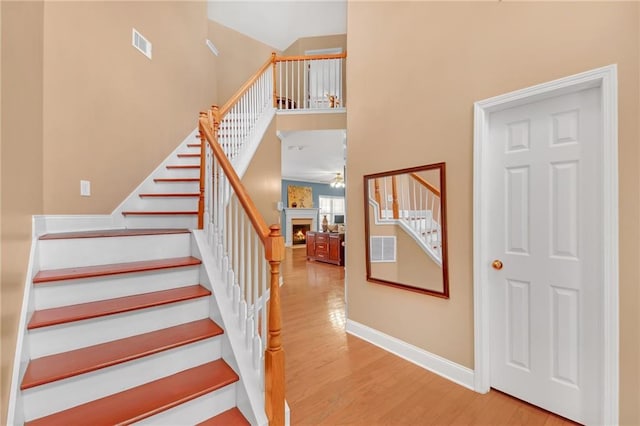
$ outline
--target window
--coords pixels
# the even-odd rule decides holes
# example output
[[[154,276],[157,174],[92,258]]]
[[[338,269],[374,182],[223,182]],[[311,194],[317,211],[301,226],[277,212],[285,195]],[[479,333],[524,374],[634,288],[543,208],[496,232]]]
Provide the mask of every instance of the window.
[[[326,196],[319,196],[319,208],[320,218],[322,218],[325,214],[330,225],[336,223],[334,216],[337,215],[344,215],[345,211],[345,202],[344,197]]]

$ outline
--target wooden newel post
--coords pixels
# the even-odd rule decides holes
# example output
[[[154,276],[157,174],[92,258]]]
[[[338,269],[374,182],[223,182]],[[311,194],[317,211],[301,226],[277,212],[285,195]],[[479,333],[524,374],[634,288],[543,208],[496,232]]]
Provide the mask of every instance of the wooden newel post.
[[[395,219],[399,219],[399,209],[398,194],[397,190],[396,175],[392,176],[392,202],[393,218]]]
[[[277,108],[277,100],[276,79],[276,53],[272,51],[272,75],[273,97],[273,104],[274,108]]]
[[[270,265],[270,295],[268,315],[268,334],[267,349],[265,355],[265,410],[271,426],[283,426],[285,419],[285,374],[284,353],[281,340],[281,308],[279,290],[279,280],[280,264],[284,257],[284,240],[280,232],[280,225],[270,225],[270,233],[265,243],[265,256]]]
[[[202,124],[199,120],[199,135],[201,143],[200,152],[200,164],[199,189],[198,212],[198,229],[203,229],[204,225],[204,202],[205,180],[206,143],[207,143],[204,133],[201,128]],[[207,112],[200,112],[200,118],[207,117]]]

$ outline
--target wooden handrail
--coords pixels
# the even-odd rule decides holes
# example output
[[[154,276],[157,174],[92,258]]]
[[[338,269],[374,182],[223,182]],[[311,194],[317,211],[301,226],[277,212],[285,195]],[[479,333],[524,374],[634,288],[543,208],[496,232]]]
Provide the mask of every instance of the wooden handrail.
[[[343,59],[347,57],[346,52],[336,54],[330,54],[308,55],[286,56],[275,56],[275,62],[295,61],[306,60],[312,60],[335,59]]]
[[[422,185],[424,186],[435,195],[439,197],[441,196],[441,192],[438,189],[416,173],[410,173],[411,177],[415,179],[417,181]]]
[[[200,116],[199,123],[199,127],[201,134],[201,139],[205,142],[209,144],[215,156],[233,188],[238,200],[246,212],[248,217],[261,240],[265,245],[270,233],[270,230],[265,221],[259,213],[256,207],[223,150],[214,137],[209,125],[209,120],[207,116]]]
[[[220,108],[220,114],[223,118],[228,112],[240,99],[251,87],[255,82],[272,64],[274,60],[275,55],[272,55],[258,70],[253,76],[249,78],[245,84]]]

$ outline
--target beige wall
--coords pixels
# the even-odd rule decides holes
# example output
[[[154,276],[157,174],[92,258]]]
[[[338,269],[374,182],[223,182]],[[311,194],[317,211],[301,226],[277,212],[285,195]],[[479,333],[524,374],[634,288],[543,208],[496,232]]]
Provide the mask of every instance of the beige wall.
[[[640,256],[639,147],[639,24],[637,3],[540,3],[348,2],[348,21],[349,64],[347,81],[350,89],[348,124],[347,167],[350,183],[347,187],[349,241],[347,259],[349,319],[362,323],[468,367],[473,367],[472,214],[473,102],[521,88],[613,63],[618,63],[619,93],[620,266],[620,391],[620,419],[622,424],[639,424],[640,302],[638,287],[640,272],[637,261]],[[367,283],[364,268],[364,229],[357,224],[363,216],[361,175],[439,161],[447,162],[450,300],[445,300]]]
[[[218,23],[208,20],[208,38],[212,41],[219,51],[217,74],[218,103],[220,107],[234,95],[237,91],[270,57],[272,52],[281,53],[278,50]]]
[[[196,125],[198,111],[210,104],[215,97],[214,60],[204,43],[207,33],[206,3],[201,2],[46,2],[44,10],[44,154],[44,211],[49,214],[88,213],[110,213],[177,145]],[[131,46],[131,30],[133,26],[153,44],[153,60],[148,59]],[[91,181],[92,197],[79,197],[79,182],[82,178]]]
[[[43,212],[43,130],[42,126],[43,72],[42,54],[43,50],[43,2],[5,2],[1,2],[2,20],[2,99],[2,139],[1,164],[3,185],[0,190],[2,223],[1,231],[2,263],[1,287],[2,303],[0,308],[2,313],[1,330],[1,402],[2,408],[0,424],[6,424],[7,407],[19,316],[31,238],[31,215]]]
[[[281,143],[276,134],[276,119],[274,118],[267,130],[247,170],[242,179],[242,181],[250,196],[253,200],[258,210],[265,220],[268,225],[279,223],[280,213],[276,208],[277,203],[281,198]]]
[[[312,50],[332,48],[342,48],[345,52],[347,49],[347,34],[338,34],[335,35],[300,38],[290,45],[283,53],[284,56],[291,56],[304,55],[306,50]]]
[[[346,129],[347,122],[345,113],[322,113],[318,114],[277,114],[277,129],[281,131],[310,130]]]
[[[204,43],[207,33],[206,3],[202,2],[3,2],[2,7],[2,115],[2,280],[2,420],[6,419],[6,404],[31,234],[31,215],[38,214],[110,213],[196,125],[197,113],[215,99],[215,62]],[[131,27],[136,28],[153,43],[153,60],[149,60],[131,46]],[[91,180],[92,196],[88,198],[78,196],[80,179]]]

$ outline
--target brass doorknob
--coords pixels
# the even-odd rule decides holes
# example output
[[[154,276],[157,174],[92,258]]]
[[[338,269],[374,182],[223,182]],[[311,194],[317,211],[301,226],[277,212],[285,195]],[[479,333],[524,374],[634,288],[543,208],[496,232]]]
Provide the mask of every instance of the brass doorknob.
[[[492,263],[492,267],[497,270],[501,270],[503,267],[503,263],[499,260],[494,260]]]

